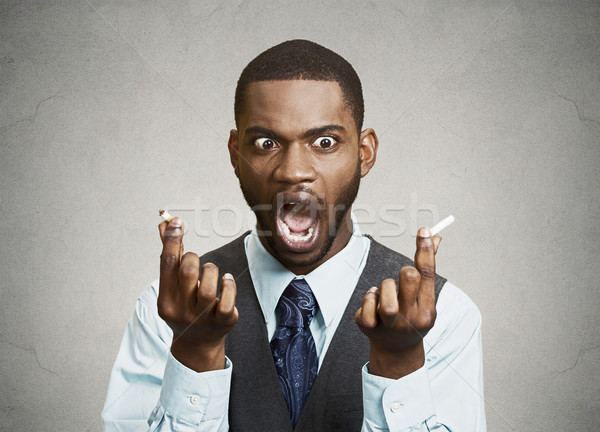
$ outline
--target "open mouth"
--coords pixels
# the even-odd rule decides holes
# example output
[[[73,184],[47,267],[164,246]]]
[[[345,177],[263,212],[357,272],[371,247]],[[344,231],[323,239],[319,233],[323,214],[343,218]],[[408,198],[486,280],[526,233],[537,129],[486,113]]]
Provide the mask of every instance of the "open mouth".
[[[316,200],[309,194],[305,193],[294,193],[292,194],[282,194],[278,196],[277,221],[277,227],[278,235],[289,248],[294,251],[301,252],[310,249],[314,244],[318,236],[319,226],[318,212]]]

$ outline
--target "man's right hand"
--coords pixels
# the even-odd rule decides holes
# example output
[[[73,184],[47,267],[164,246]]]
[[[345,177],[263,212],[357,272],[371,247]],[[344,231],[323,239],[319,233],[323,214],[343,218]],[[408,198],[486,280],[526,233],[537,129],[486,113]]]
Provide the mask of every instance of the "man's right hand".
[[[173,331],[172,354],[176,359],[187,367],[198,372],[223,369],[225,365],[225,355],[224,344],[226,335],[233,329],[238,319],[238,311],[235,306],[236,286],[233,277],[227,273],[221,277],[221,295],[217,298],[217,289],[219,277],[219,270],[213,263],[205,263],[202,268],[202,277],[199,281],[199,256],[189,252],[183,255],[183,221],[176,217],[169,222],[163,222],[158,226],[163,246],[160,263],[160,271],[158,305],[159,316],[166,322]]]

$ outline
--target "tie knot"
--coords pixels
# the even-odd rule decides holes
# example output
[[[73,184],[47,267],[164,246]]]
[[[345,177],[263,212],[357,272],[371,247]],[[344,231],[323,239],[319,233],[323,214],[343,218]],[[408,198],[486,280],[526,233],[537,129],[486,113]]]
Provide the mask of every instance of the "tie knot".
[[[293,279],[283,293],[279,301],[278,306],[280,313],[280,326],[295,328],[307,328],[315,314],[317,306],[316,300],[309,286],[304,279]]]

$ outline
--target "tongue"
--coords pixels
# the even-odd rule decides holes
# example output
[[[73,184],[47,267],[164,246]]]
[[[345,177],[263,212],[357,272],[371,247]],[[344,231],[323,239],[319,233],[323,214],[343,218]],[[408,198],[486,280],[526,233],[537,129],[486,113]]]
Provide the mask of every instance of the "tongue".
[[[304,234],[314,223],[314,219],[311,215],[311,211],[304,206],[299,204],[285,204],[282,209],[282,219],[292,232]]]

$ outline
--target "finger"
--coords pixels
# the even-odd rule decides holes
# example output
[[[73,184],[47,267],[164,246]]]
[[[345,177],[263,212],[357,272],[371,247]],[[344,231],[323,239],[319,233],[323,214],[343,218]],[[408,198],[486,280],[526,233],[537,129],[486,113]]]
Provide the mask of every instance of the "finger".
[[[401,314],[406,318],[412,308],[416,306],[419,289],[419,285],[421,282],[421,276],[418,270],[412,266],[404,266],[399,273],[399,282],[400,286],[398,292],[399,309]]]
[[[182,296],[185,304],[194,307],[197,301],[197,295],[199,271],[199,257],[195,253],[189,252],[182,257],[179,267],[178,275],[179,283],[179,292]]]
[[[367,292],[363,298],[361,306],[355,315],[355,320],[359,326],[370,329],[375,328],[378,322],[377,315],[377,305],[379,301],[379,289],[376,287],[371,287]]]
[[[417,238],[417,248],[415,256],[415,265],[420,274],[420,282],[418,296],[418,305],[426,308],[435,307],[435,254],[434,243],[430,234],[429,228],[425,227],[420,227]]]
[[[221,295],[218,303],[216,312],[218,321],[225,325],[230,325],[237,321],[237,309],[235,306],[235,301],[237,292],[235,280],[230,273],[225,273],[221,279]]]
[[[398,315],[399,309],[397,285],[394,279],[389,278],[382,281],[380,288],[380,298],[378,308],[378,315],[384,325],[391,326],[393,325]]]
[[[440,244],[442,240],[442,237],[438,234],[437,234],[431,239],[433,240],[434,250],[434,254],[437,254],[438,249]]]
[[[158,225],[159,233],[161,240],[161,242],[165,243],[164,242],[164,235],[165,231],[169,224],[169,222],[165,221],[163,221]],[[182,240],[181,247],[181,256],[183,256],[183,242]]]
[[[178,275],[179,263],[181,255],[181,245],[183,234],[183,221],[179,218],[175,218],[167,225],[161,227],[162,223],[159,226],[159,230],[163,243],[163,247],[161,255],[160,267],[159,290],[159,297],[161,292],[164,294],[169,294],[173,296],[177,293],[178,285]]]
[[[161,240],[161,242],[164,242],[164,232],[167,226],[168,226],[168,222],[164,221],[158,225],[159,233]]]
[[[201,313],[204,309],[211,306],[216,300],[218,280],[219,278],[219,271],[217,266],[212,263],[205,263],[202,267],[202,274],[199,287],[198,286],[197,295],[198,306]]]

